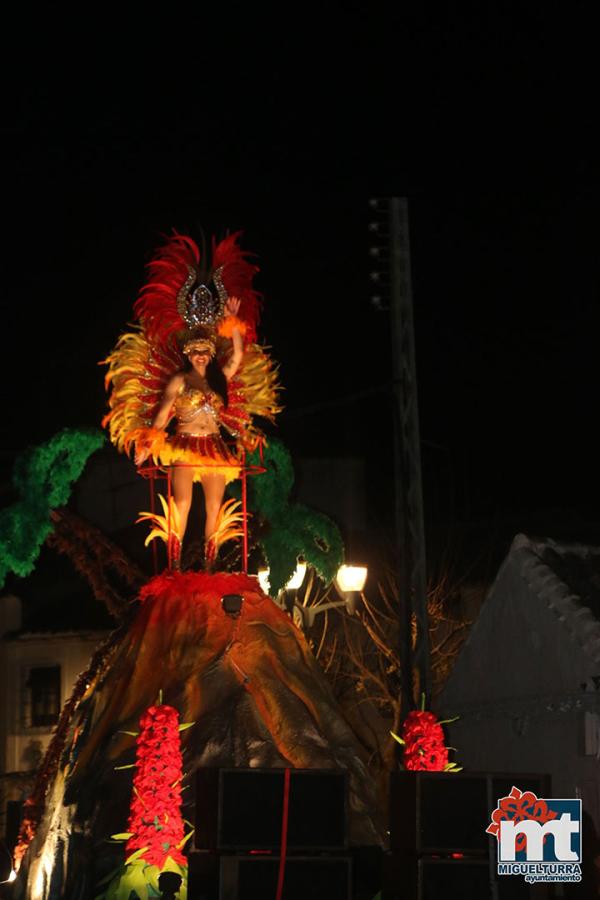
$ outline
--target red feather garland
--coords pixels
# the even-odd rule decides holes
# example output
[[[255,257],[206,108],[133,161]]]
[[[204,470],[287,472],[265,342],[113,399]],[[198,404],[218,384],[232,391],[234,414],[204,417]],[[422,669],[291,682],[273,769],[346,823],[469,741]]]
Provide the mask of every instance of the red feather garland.
[[[182,596],[207,600],[219,600],[224,595],[230,593],[250,594],[261,598],[265,598],[257,578],[239,573],[218,573],[214,574],[190,572],[182,573],[167,572],[154,577],[140,590],[139,598],[142,603],[152,598],[158,600],[165,600],[176,603]]]

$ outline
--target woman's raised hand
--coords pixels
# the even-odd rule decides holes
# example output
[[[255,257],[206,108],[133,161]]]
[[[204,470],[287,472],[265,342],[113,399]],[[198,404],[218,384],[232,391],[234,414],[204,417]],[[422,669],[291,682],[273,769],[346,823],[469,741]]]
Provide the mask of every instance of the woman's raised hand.
[[[230,296],[225,303],[224,311],[226,316],[236,316],[239,310],[240,304],[240,299],[234,296]]]

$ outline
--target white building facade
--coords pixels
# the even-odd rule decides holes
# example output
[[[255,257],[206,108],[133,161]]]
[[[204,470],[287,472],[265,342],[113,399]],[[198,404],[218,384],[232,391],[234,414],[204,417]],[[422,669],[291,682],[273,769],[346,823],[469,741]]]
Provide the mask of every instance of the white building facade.
[[[31,791],[36,771],[42,760],[63,706],[70,695],[77,677],[89,664],[91,656],[106,635],[106,631],[70,631],[38,633],[22,631],[21,602],[17,596],[0,596],[0,840],[11,850],[20,816],[20,807]]]

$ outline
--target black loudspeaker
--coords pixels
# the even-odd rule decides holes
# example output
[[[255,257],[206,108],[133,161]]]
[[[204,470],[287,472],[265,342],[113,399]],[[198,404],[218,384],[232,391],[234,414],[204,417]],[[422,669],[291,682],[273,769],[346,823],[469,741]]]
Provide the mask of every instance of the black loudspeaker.
[[[196,776],[196,820],[195,847],[201,850],[277,850],[281,842],[284,787],[284,769],[198,769]],[[291,769],[290,776],[287,840],[288,852],[319,850],[341,850],[347,847],[347,773],[342,770],[311,770]]]
[[[490,869],[487,860],[451,860],[422,858],[418,862],[418,869],[417,873],[418,885],[417,896],[418,900],[438,900],[442,897],[450,897],[462,900],[484,900],[492,897],[492,890],[490,880]]]
[[[382,888],[382,880],[383,850],[377,846],[352,847],[349,851],[352,880],[352,900],[372,900]],[[188,900],[219,900],[219,882],[221,859],[219,852],[191,850],[188,857]],[[320,900],[315,894],[311,894],[311,900]],[[226,869],[233,864],[224,864]],[[274,900],[268,896],[265,900]],[[271,859],[270,853],[266,858]]]
[[[285,900],[351,900],[351,860],[347,857],[297,857],[286,858],[283,894]],[[220,866],[220,881],[219,900],[269,900],[276,897],[279,868],[279,856],[222,856]]]
[[[390,780],[390,847],[406,854],[429,855],[459,853],[468,856],[487,856],[494,838],[485,832],[500,797],[507,796],[514,785],[523,791],[531,790],[539,797],[551,797],[549,777],[538,774],[507,774],[422,772],[394,772]]]
[[[384,850],[379,846],[353,846],[348,849],[352,859],[352,892],[353,900],[372,900],[380,891],[382,887]]]

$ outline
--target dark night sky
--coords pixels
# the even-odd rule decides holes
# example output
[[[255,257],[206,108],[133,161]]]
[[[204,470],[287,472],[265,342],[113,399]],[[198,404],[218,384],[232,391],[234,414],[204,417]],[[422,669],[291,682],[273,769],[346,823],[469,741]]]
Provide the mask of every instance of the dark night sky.
[[[598,172],[587,128],[585,23],[574,5],[567,24],[553,5],[511,21],[493,9],[468,21],[398,13],[388,31],[351,4],[336,27],[311,39],[312,64],[304,51],[278,43],[268,59],[247,49],[196,92],[189,73],[211,70],[205,58],[170,76],[164,66],[141,68],[135,52],[125,78],[109,64],[34,77],[22,66],[12,72],[14,88],[2,131],[4,187],[2,285],[7,347],[20,348],[18,365],[5,374],[13,399],[3,419],[3,445],[9,452],[48,437],[64,425],[96,424],[104,411],[100,361],[127,322],[147,258],[168,230],[244,228],[246,246],[258,253],[265,301],[262,335],[279,361],[286,394],[280,433],[296,454],[365,454],[373,472],[389,464],[389,402],[381,394],[319,414],[301,412],[321,400],[342,399],[390,380],[388,319],[369,305],[367,203],[371,195],[406,194],[410,201],[418,377],[426,502],[430,518],[488,520],[509,514],[523,528],[537,510],[573,511],[590,524],[600,519],[595,428],[598,389],[597,352],[599,319]],[[288,50],[299,60],[292,81],[281,67]],[[334,34],[339,57],[329,57]],[[78,67],[86,54],[76,48]],[[381,476],[376,488],[385,502]]]

